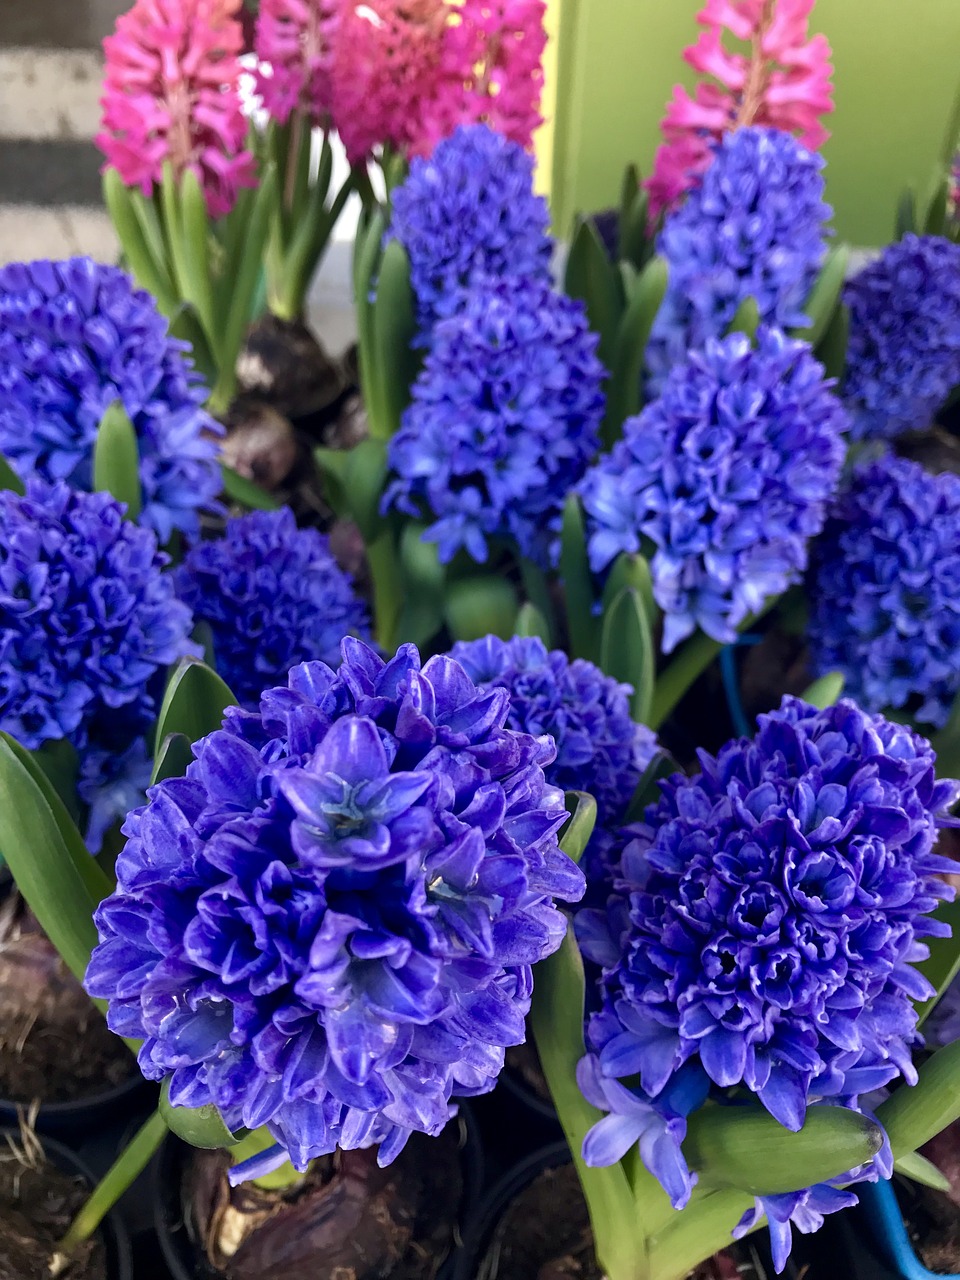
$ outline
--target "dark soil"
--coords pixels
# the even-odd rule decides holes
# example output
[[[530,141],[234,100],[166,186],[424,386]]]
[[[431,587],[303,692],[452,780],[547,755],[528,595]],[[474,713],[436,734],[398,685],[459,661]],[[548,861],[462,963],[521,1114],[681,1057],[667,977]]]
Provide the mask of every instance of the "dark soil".
[[[900,1179],[896,1185],[898,1197],[910,1237],[919,1256],[927,1268],[935,1273],[951,1275],[960,1272],[960,1122],[955,1122],[921,1149],[923,1154],[951,1181],[952,1191],[945,1193]]]
[[[49,1265],[57,1244],[89,1195],[89,1188],[82,1178],[65,1174],[43,1161],[41,1152],[33,1147],[33,1139],[26,1144],[32,1155],[27,1156],[8,1147],[0,1151],[0,1280],[49,1280]],[[107,1280],[106,1256],[102,1242],[95,1237],[79,1249],[68,1269],[63,1272],[64,1280]]]
[[[251,1183],[231,1190],[224,1175],[230,1161],[225,1152],[199,1152],[194,1155],[185,1181],[186,1219],[206,1258],[205,1275],[237,1280],[432,1280],[457,1241],[462,1187],[457,1125],[452,1125],[436,1140],[415,1135],[395,1162],[384,1170],[377,1167],[375,1151],[338,1152],[315,1162],[304,1181],[284,1193],[264,1191]]]
[[[514,1201],[498,1225],[477,1272],[476,1280],[603,1280],[603,1273],[596,1260],[587,1210],[574,1167],[566,1164],[542,1172]],[[765,1273],[751,1257],[752,1251],[747,1245],[718,1256],[698,1268],[689,1280],[765,1280]]]
[[[514,1077],[519,1079],[537,1098],[546,1103],[552,1105],[552,1100],[534,1042],[529,1038],[524,1044],[510,1047],[506,1050],[505,1062],[506,1068]]]
[[[105,1020],[16,896],[9,896],[0,910],[0,1097],[27,1105],[37,1100],[46,1103],[78,1101],[104,1092],[135,1075],[136,1062],[124,1043],[107,1029]]]

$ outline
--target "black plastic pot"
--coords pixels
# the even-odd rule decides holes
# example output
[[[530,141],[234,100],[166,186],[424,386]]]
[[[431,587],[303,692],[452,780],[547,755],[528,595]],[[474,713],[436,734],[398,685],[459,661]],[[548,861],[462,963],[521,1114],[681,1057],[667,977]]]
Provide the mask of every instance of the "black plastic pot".
[[[116,1210],[111,1210],[104,1218],[97,1232],[105,1247],[109,1280],[134,1280],[130,1238]],[[75,1153],[59,1142],[47,1136],[43,1138],[42,1145],[47,1159],[61,1172],[82,1177],[92,1189],[97,1183],[91,1172]],[[21,1138],[19,1128],[5,1128],[0,1131],[0,1142],[10,1139],[16,1142]]]
[[[37,1132],[75,1144],[84,1138],[130,1118],[156,1098],[156,1087],[143,1079],[138,1069],[129,1079],[100,1093],[70,1102],[41,1103],[35,1126]],[[26,1104],[0,1098],[0,1126],[17,1129],[19,1114],[27,1109]]]
[[[191,1149],[171,1135],[165,1142],[159,1154],[153,1191],[155,1229],[163,1256],[174,1280],[214,1280],[219,1275],[198,1253],[184,1223],[180,1198],[182,1170]],[[484,1164],[483,1149],[475,1120],[470,1109],[460,1102],[460,1116],[463,1120],[461,1155],[463,1178],[463,1193],[459,1217],[460,1233],[476,1211],[482,1193],[484,1181]],[[460,1248],[456,1248],[439,1272],[436,1280],[454,1280],[457,1273],[455,1267]]]

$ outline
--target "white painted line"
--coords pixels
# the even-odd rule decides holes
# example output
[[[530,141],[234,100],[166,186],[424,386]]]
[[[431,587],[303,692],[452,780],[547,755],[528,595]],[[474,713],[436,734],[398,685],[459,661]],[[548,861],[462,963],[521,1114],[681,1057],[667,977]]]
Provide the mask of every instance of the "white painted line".
[[[103,66],[101,53],[93,50],[46,50],[27,48],[0,48],[0,137],[10,139],[91,141],[99,129],[100,113],[99,101]]]
[[[0,205],[0,263],[48,258],[59,259],[77,255],[87,255],[101,262],[111,263],[117,260],[119,250],[115,232],[106,212],[81,206],[46,207],[27,205]]]

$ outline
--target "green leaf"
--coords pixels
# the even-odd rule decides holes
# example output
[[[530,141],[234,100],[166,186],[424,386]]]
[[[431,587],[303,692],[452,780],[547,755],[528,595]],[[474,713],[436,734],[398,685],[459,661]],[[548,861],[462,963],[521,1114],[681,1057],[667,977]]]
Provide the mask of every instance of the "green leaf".
[[[842,673],[832,672],[814,681],[801,695],[804,701],[819,709],[825,709],[836,704],[842,695],[845,683],[845,678]]]
[[[629,215],[640,193],[640,186],[641,176],[638,168],[635,164],[631,163],[626,166],[621,183],[621,188],[619,210],[619,220],[621,231],[625,220]],[[619,255],[621,261],[626,257],[621,251]]]
[[[139,448],[135,430],[121,402],[117,400],[108,407],[100,423],[94,448],[93,467],[94,490],[107,492],[127,507],[126,516],[132,521],[136,521],[142,509],[142,491],[139,470]]]
[[[573,861],[579,864],[595,828],[597,815],[597,805],[593,796],[585,792],[566,792],[565,802],[570,817],[562,829],[559,840],[560,849]]]
[[[169,296],[174,310],[178,302],[162,226],[153,196],[145,196],[138,188],[128,189],[128,197],[156,273],[163,281],[164,293]]]
[[[180,222],[182,239],[182,256],[186,271],[186,297],[194,306],[215,358],[220,362],[219,338],[222,332],[216,312],[211,274],[210,247],[210,226],[204,193],[197,176],[192,169],[186,169],[180,179]]]
[[[602,430],[603,445],[609,449],[621,437],[623,422],[639,412],[642,405],[642,382],[645,357],[651,331],[666,292],[668,281],[668,268],[664,258],[657,256],[647,263],[628,297],[628,302],[617,332],[607,393],[607,405]]]
[[[758,305],[754,297],[747,297],[740,304],[727,330],[727,334],[738,333],[743,333],[753,342],[756,336],[760,323],[760,314]]]
[[[345,484],[350,453],[346,450],[338,450],[318,446],[314,451],[313,455],[317,466],[324,478],[324,496],[338,517],[347,518],[350,514],[345,489]]]
[[[902,193],[898,202],[895,223],[895,238],[900,241],[906,234],[916,233],[918,226],[918,222],[916,210],[916,198],[913,189],[907,188]]]
[[[416,522],[405,522],[399,538],[398,553],[403,574],[404,600],[397,629],[398,639],[422,645],[433,639],[443,625],[444,590],[447,576],[446,566],[440,563],[436,544],[425,540],[423,536],[426,526]]]
[[[809,1107],[802,1130],[794,1133],[787,1130],[759,1104],[723,1106],[707,1105],[690,1116],[683,1150],[689,1164],[706,1186],[744,1191],[757,1196],[783,1194],[829,1180],[867,1161],[880,1150],[884,1137],[878,1125],[862,1113],[839,1107]]]
[[[160,272],[136,214],[133,202],[133,192],[125,186],[116,169],[108,166],[103,175],[103,188],[104,200],[130,270],[139,285],[147,290],[156,298],[161,311],[169,317],[173,315],[179,303],[178,293],[170,277],[169,271]],[[166,246],[162,244],[162,258],[166,262],[168,258]]]
[[[791,335],[806,341],[815,349],[824,337],[840,302],[849,263],[850,253],[849,246],[842,243],[832,248],[804,304],[803,310],[810,322],[807,326],[793,330]]]
[[[27,752],[7,734],[0,732],[0,850],[18,888],[43,929],[73,975],[82,981],[98,936],[92,919],[94,910],[114,887],[88,851],[54,788]]]
[[[576,1066],[586,1051],[583,1037],[585,994],[583,964],[570,924],[560,950],[535,966],[533,999],[529,1020],[544,1074],[577,1170],[590,1213],[598,1258],[609,1280],[618,1280],[645,1275],[644,1257],[646,1245],[642,1225],[623,1161],[606,1168],[587,1168],[580,1154],[585,1135],[602,1117],[602,1113],[585,1100],[576,1082]]]
[[[373,309],[371,298],[374,278],[381,254],[383,237],[386,226],[386,213],[379,204],[370,215],[365,230],[357,236],[354,249],[354,295],[358,334],[358,352],[360,381],[370,424],[383,422],[383,410],[379,400],[380,392],[380,373],[376,366]]]
[[[384,528],[384,520],[380,513],[380,505],[386,482],[388,470],[386,444],[381,440],[368,437],[348,452],[343,487],[349,510],[366,543],[374,542]]]
[[[188,766],[194,758],[190,741],[183,733],[169,733],[164,739],[154,759],[151,777],[151,786],[168,778],[185,776]]]
[[[940,236],[944,234],[947,224],[952,183],[950,175],[944,173],[936,183],[928,206],[924,224],[924,231],[925,235]]]
[[[624,305],[624,298],[618,269],[610,262],[593,222],[586,219],[580,223],[568,259],[566,277],[566,293],[585,302],[590,328],[599,336],[598,357],[608,370],[611,366],[617,334]]]
[[[221,727],[224,713],[228,707],[237,705],[237,700],[220,677],[202,662],[192,658],[184,658],[177,666],[167,685],[157,724],[155,756],[159,754],[166,739],[172,734],[182,734],[191,744]]]
[[[951,902],[941,902],[931,917],[951,929],[951,937],[930,937],[925,940],[930,955],[913,966],[934,986],[937,995],[917,1004],[918,1024],[922,1025],[960,970],[960,898]]]
[[[648,765],[636,787],[627,808],[624,820],[625,826],[643,819],[646,808],[661,797],[660,781],[682,771],[677,763],[669,753],[663,750],[659,750]]]
[[[278,196],[277,172],[270,164],[262,173],[260,184],[252,203],[239,258],[232,279],[231,303],[225,316],[218,317],[223,333],[223,340],[219,347],[218,362],[220,375],[213,399],[217,409],[222,412],[228,406],[236,384],[235,371],[236,362],[250,325],[254,298],[260,282],[267,239]]]
[[[415,301],[410,279],[410,263],[406,251],[399,241],[394,239],[387,244],[381,260],[372,315],[373,359],[380,386],[377,399],[377,420],[370,418],[371,431],[381,439],[389,439],[399,428],[402,415],[410,401],[410,391],[421,364],[421,358],[413,343],[417,330]]]
[[[559,569],[565,592],[566,614],[571,651],[573,657],[596,661],[599,656],[600,638],[600,623],[594,612],[595,605],[592,579],[587,552],[583,513],[579,498],[572,493],[566,500],[562,525]]]
[[[947,724],[930,738],[937,756],[936,776],[943,778],[960,778],[960,692],[954,700]]]
[[[80,808],[77,791],[77,784],[79,772],[79,758],[75,747],[66,738],[47,742],[30,753],[31,759],[37,764],[51,784],[73,822],[77,822]]]
[[[227,1127],[216,1107],[211,1104],[198,1108],[175,1107],[169,1102],[170,1076],[162,1084],[159,1110],[164,1122],[172,1133],[183,1141],[196,1148],[213,1150],[233,1147],[246,1135],[246,1129],[235,1133]]]
[[[917,1150],[960,1117],[960,1041],[956,1041],[935,1053],[918,1067],[918,1083],[912,1087],[901,1084],[891,1096],[876,1108],[876,1118],[886,1131],[896,1160]]]
[[[219,375],[219,368],[209,347],[205,333],[192,306],[185,302],[180,302],[171,315],[169,331],[171,337],[188,343],[192,350],[192,357],[196,367],[209,385],[214,385]]]
[[[224,464],[221,467],[224,494],[231,500],[251,510],[271,511],[280,509],[281,504],[275,497],[253,481],[241,475],[231,467]]]
[[[172,164],[168,159],[163,165],[159,196],[168,259],[170,263],[172,279],[179,298],[188,300],[190,296],[187,265],[184,256],[184,246],[178,185]]]
[[[850,311],[847,303],[841,303],[834,313],[821,341],[816,349],[815,354],[823,365],[827,377],[836,379],[838,383],[842,383],[845,371],[850,331]]]
[[[516,619],[515,634],[520,637],[535,637],[541,639],[546,646],[550,646],[550,630],[547,621],[539,610],[531,602],[526,602],[521,607]]]
[[[628,684],[634,689],[630,699],[631,714],[637,722],[647,724],[650,719],[656,675],[656,662],[650,626],[644,602],[639,592],[634,588],[629,587],[622,590],[604,613],[601,637],[600,666],[605,673],[620,682]]]
[[[657,618],[658,612],[653,595],[652,579],[648,562],[644,556],[639,554],[621,553],[615,560],[608,573],[602,596],[602,610],[604,614],[608,611],[617,597],[624,589],[631,588],[636,590],[642,601],[652,627]]]
[[[0,490],[11,491],[22,496],[25,492],[25,485],[15,470],[6,458],[0,455]]]
[[[952,1185],[948,1178],[930,1161],[918,1152],[911,1152],[894,1161],[894,1168],[897,1173],[922,1185],[944,1192],[950,1192]]]
[[[470,641],[492,634],[504,639],[512,638],[518,609],[518,600],[515,588],[503,578],[490,575],[478,575],[449,582],[445,602],[445,620],[455,640]]]

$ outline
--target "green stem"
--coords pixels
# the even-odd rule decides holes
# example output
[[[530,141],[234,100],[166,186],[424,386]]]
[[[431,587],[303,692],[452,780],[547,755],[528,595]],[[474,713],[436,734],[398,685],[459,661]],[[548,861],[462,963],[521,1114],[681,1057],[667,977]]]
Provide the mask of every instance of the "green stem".
[[[120,1154],[79,1212],[57,1247],[50,1268],[52,1276],[62,1275],[76,1249],[96,1231],[105,1216],[141,1173],[159,1147],[168,1130],[158,1110],[150,1116],[127,1146]]]
[[[366,550],[373,586],[375,623],[376,642],[389,654],[394,650],[397,630],[403,603],[403,590],[402,579],[392,531],[388,528],[377,538],[368,544]]]
[[[650,719],[650,728],[659,728],[697,678],[704,672],[723,647],[720,643],[699,631],[681,650],[677,656],[656,680]]]
[[[719,1190],[708,1195],[698,1204],[675,1214],[673,1220],[649,1241],[649,1280],[683,1280],[697,1265],[732,1243],[732,1231],[744,1213],[754,1205],[754,1198],[746,1193],[733,1190]],[[754,1230],[763,1224],[762,1219],[755,1224]]]
[[[553,600],[546,573],[537,565],[525,557],[520,557],[519,562],[524,589],[527,599],[541,614],[547,626],[552,645],[556,636],[556,623]]]

